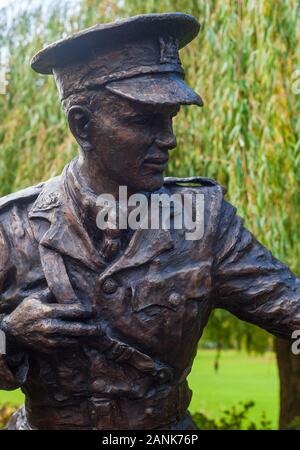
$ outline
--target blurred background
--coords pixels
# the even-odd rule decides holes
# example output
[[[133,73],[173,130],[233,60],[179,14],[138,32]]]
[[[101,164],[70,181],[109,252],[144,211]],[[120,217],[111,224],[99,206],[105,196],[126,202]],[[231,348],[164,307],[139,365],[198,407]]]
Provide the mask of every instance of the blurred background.
[[[181,54],[187,81],[204,99],[204,108],[184,107],[174,121],[179,146],[173,152],[167,175],[186,176],[200,175],[214,178],[228,188],[227,198],[236,206],[246,225],[273,254],[291,267],[294,272],[300,274],[300,95],[300,3],[296,0],[179,0],[166,0],[159,2],[152,0],[47,0],[19,1],[17,6],[6,0],[0,0],[0,196],[58,175],[68,161],[76,155],[77,149],[61,110],[52,76],[40,76],[31,70],[30,61],[33,54],[44,46],[71,33],[95,24],[142,13],[178,11],[194,14],[202,24],[200,34]],[[190,409],[201,429],[228,428],[232,429],[265,428],[300,428],[300,356],[292,356],[289,344],[274,338],[256,327],[243,323],[224,311],[216,311],[210,320],[189,378],[194,394]],[[23,393],[0,391],[0,424],[16,405],[23,402]]]

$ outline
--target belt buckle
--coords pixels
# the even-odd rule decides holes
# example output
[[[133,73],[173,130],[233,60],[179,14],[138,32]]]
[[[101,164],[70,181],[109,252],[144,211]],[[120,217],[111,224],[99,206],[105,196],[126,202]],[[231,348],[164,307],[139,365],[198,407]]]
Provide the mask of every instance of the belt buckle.
[[[98,430],[105,429],[112,429],[114,425],[115,419],[115,408],[114,401],[106,398],[90,397],[89,402],[90,415],[92,424],[94,429]]]

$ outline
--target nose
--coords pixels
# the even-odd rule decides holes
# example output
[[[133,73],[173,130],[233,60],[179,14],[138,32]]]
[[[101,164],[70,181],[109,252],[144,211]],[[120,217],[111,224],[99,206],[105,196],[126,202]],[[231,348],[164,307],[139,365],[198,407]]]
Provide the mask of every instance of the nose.
[[[173,133],[165,136],[161,136],[161,137],[156,139],[155,142],[157,146],[161,149],[168,150],[174,149],[176,147],[177,143],[177,141],[175,136]]]

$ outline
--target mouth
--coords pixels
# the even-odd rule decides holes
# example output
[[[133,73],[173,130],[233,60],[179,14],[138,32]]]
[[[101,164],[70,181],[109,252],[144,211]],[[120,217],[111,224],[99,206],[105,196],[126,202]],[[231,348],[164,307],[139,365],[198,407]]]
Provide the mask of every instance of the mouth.
[[[149,157],[151,158],[146,158],[143,163],[143,165],[145,165],[148,167],[155,168],[153,169],[164,171],[167,166],[169,159],[168,157]]]

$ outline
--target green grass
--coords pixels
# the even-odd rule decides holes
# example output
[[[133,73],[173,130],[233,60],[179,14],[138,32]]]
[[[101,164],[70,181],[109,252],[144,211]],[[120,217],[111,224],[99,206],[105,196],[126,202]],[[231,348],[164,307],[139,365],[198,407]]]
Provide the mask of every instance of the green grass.
[[[212,417],[220,416],[223,410],[241,401],[245,402],[251,400],[255,401],[255,406],[249,411],[249,419],[257,423],[259,422],[262,413],[265,412],[267,417],[271,422],[271,427],[275,429],[277,428],[279,409],[279,383],[276,364],[275,355],[269,352],[262,356],[250,355],[244,352],[226,351],[222,351],[219,370],[216,374],[214,367],[215,351],[200,350],[194,362],[193,369],[189,377],[189,382],[190,386],[193,391],[193,396],[190,408],[191,412],[201,411]]]
[[[190,408],[191,412],[201,411],[214,418],[220,416],[223,410],[233,405],[237,405],[239,401],[247,401],[251,400],[255,401],[255,405],[249,413],[249,419],[257,423],[259,422],[262,412],[265,412],[267,417],[272,423],[272,428],[277,428],[277,422],[279,407],[279,387],[275,357],[273,353],[267,353],[262,356],[256,356],[250,355],[244,352],[225,351],[221,354],[220,367],[217,374],[214,370],[214,365],[215,351],[205,350],[199,351],[194,364],[192,372],[189,377],[189,382],[194,394]],[[19,391],[8,392],[0,391],[0,404],[7,402],[20,404],[23,400],[23,394]]]

